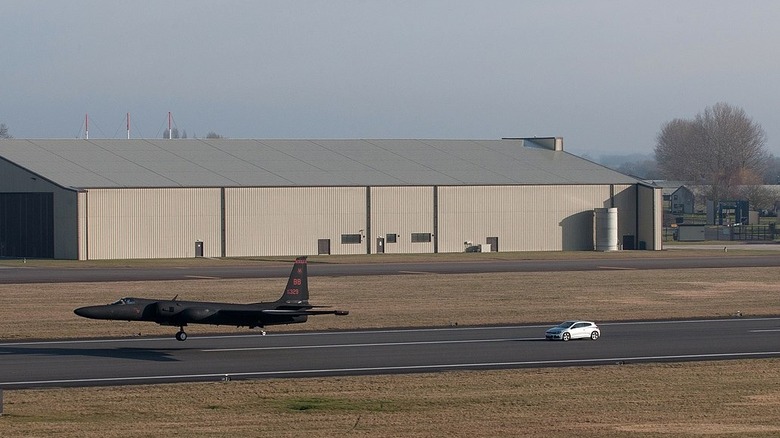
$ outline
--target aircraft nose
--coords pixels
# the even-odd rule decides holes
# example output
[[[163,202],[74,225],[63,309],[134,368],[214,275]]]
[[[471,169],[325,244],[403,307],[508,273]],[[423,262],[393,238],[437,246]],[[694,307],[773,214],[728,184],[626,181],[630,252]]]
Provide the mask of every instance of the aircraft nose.
[[[74,310],[74,313],[79,316],[87,318],[96,318],[98,314],[97,309],[97,308],[93,306],[89,306],[87,307],[81,307]]]

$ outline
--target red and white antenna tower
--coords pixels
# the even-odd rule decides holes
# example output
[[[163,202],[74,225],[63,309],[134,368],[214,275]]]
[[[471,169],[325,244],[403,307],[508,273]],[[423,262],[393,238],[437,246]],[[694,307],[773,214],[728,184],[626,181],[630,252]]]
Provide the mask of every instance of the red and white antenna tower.
[[[130,139],[130,115],[128,111],[127,116],[127,128],[126,126],[127,132],[127,139]]]
[[[85,114],[85,139],[89,140],[89,121],[88,114],[89,113]]]

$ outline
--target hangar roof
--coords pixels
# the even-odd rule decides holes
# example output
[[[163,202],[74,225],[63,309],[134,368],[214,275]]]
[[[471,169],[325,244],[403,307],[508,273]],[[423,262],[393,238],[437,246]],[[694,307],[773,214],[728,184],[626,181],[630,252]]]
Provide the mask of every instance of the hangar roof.
[[[489,185],[622,184],[637,184],[638,180],[563,151],[554,151],[531,139],[475,140],[353,140],[167,139],[9,139],[0,141],[0,157],[61,186],[75,189],[98,188],[177,187],[304,186]]]

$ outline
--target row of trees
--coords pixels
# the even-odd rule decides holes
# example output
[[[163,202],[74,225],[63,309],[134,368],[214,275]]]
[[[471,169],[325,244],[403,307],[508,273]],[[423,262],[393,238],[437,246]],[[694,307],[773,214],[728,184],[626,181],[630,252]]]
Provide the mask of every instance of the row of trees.
[[[184,139],[188,138],[187,135],[186,130],[183,130],[181,137],[177,128],[172,128],[170,132],[166,130],[163,135],[163,138],[167,139],[170,138],[176,139],[180,138]],[[8,127],[5,123],[0,123],[0,139],[8,139],[13,138],[10,134]],[[209,139],[213,139],[224,138],[223,136],[218,134],[211,130],[205,137]]]
[[[750,198],[752,204],[774,203],[772,199],[761,187],[765,182],[777,183],[776,177],[768,177],[768,172],[777,173],[780,162],[766,150],[767,137],[762,127],[748,116],[743,109],[724,103],[717,103],[690,119],[675,119],[663,125],[658,135],[654,151],[659,173],[666,179],[685,181],[697,185],[708,187],[706,194],[708,199],[715,201]],[[754,208],[766,208],[756,204]]]
[[[187,131],[182,132],[181,136],[179,136],[179,128],[172,128],[170,134],[167,130],[163,134],[163,138],[187,138]],[[8,130],[8,126],[4,123],[0,123],[0,138],[13,138],[13,137]],[[225,138],[213,131],[209,131],[205,138]]]
[[[186,130],[183,130],[180,135],[178,128],[173,127],[169,132],[168,130],[164,131],[163,136],[164,139],[186,139],[188,138]],[[223,136],[218,134],[213,131],[210,131],[205,138],[210,139],[215,139],[224,138]],[[197,138],[196,136],[193,138]]]

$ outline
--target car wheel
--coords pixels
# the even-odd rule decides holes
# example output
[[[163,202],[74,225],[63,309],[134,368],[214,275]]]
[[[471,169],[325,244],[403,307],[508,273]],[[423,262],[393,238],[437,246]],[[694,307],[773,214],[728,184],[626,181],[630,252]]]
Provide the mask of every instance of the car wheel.
[[[597,331],[593,331],[590,335],[590,339],[595,341],[596,340],[599,338],[599,332]]]
[[[567,332],[562,334],[562,340],[564,341],[568,341],[572,338],[571,337],[570,333]]]

